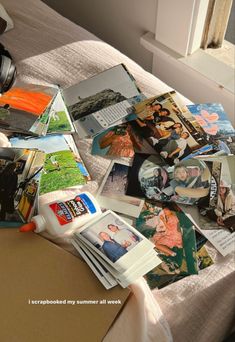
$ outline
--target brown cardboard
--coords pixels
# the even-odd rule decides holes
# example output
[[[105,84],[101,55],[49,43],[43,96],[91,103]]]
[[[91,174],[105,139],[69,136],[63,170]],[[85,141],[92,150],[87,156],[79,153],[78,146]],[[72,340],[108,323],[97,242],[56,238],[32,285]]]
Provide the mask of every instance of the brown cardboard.
[[[129,291],[118,286],[107,291],[85,263],[73,255],[34,233],[21,233],[16,229],[0,229],[0,341],[23,342],[52,342],[77,341],[86,342],[101,341],[129,295]],[[120,300],[122,304],[74,304],[50,304],[46,305],[34,304],[29,304],[29,300],[47,300],[103,300]]]

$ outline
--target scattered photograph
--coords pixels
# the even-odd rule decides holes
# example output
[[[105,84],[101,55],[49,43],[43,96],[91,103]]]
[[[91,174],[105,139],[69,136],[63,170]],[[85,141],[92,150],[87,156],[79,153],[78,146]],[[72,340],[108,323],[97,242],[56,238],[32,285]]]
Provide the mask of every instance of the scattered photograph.
[[[187,105],[187,107],[190,112],[201,126],[208,136],[210,143],[214,145],[215,150],[219,150],[223,151],[227,154],[235,154],[235,130],[232,125],[222,105],[217,103],[206,103],[208,104],[203,104]]]
[[[144,137],[154,148],[166,160],[167,164],[172,165],[177,163],[189,155],[196,152],[203,146],[207,144],[206,135],[197,122],[191,114],[185,115],[176,103],[170,93],[167,93],[162,95],[153,97],[143,101],[141,103],[134,105],[135,112],[138,117],[132,124],[142,137]]]
[[[104,130],[106,130],[120,120],[132,114],[132,104],[137,103],[144,98],[136,85],[134,78],[122,63],[94,76],[75,85],[63,90],[63,96],[77,132],[80,138],[88,136],[93,136]]]
[[[97,112],[93,113],[74,121],[74,126],[80,138],[94,136],[110,127],[124,123],[134,119],[132,117],[136,118],[136,115],[132,113],[132,109],[133,103],[138,103],[143,96],[141,94],[131,98],[113,105],[111,105]]]
[[[198,265],[199,270],[205,269],[206,268],[214,264],[214,262],[210,255],[209,254],[205,246],[203,246],[198,250],[196,254]]]
[[[135,152],[134,151],[134,144],[138,145],[138,137],[134,135],[131,130],[131,126],[127,123],[125,123],[120,125],[113,127],[105,131],[94,137],[92,147],[91,153],[94,155],[108,156],[115,157],[133,157]]]
[[[59,91],[54,100],[50,109],[49,116],[49,122],[47,130],[47,134],[54,133],[59,133],[61,134],[70,133],[74,132],[74,128],[68,111],[63,100],[62,96],[61,91]]]
[[[219,252],[221,255],[225,256],[233,252],[234,251],[235,237],[235,233],[233,230],[233,232],[223,226],[219,225],[216,221],[212,221],[208,216],[205,216],[206,212],[207,211],[204,212],[200,209],[201,214],[199,218],[196,223],[197,223],[197,228]]]
[[[45,110],[36,120],[30,128],[29,131],[37,135],[38,136],[44,136],[46,135],[49,122],[50,115],[51,103]]]
[[[144,140],[136,133],[132,126],[132,122],[128,122],[113,127],[108,129],[94,137],[92,145],[92,149],[91,153],[94,155],[106,156],[111,157],[133,157],[136,151],[143,153],[156,154],[155,150]]]
[[[127,182],[127,178],[128,172],[131,167],[126,164],[122,163],[113,161],[108,169],[105,177],[98,191],[97,195],[97,199],[101,207],[115,211],[124,214],[135,217],[139,216],[141,209],[144,203],[145,202],[141,199],[126,195]]]
[[[83,117],[123,101],[127,99],[140,94],[133,77],[128,71],[124,64],[120,64],[95,75],[94,76],[68,88],[63,90],[63,95],[65,102],[74,121],[75,121]]]
[[[11,139],[12,146],[23,147],[37,148],[43,151],[45,151],[46,155],[40,183],[40,189],[39,194],[42,195],[54,191],[63,189],[69,187],[81,185],[85,184],[87,180],[86,179],[81,171],[79,155],[75,154],[68,144],[66,140],[66,136],[60,135],[52,135],[38,138],[24,139],[15,138]]]
[[[183,161],[174,166],[167,166],[160,156],[155,156],[136,153],[134,159],[132,167],[128,175],[127,195],[139,197],[143,197],[154,200],[166,202],[174,202],[192,205],[196,203],[209,201],[209,197],[211,177],[211,173],[209,168],[204,161],[195,159],[195,158]]]
[[[147,238],[154,243],[156,249],[159,257],[163,261],[160,265],[151,271],[146,276],[147,281],[151,289],[158,287],[160,288],[182,277],[191,274],[198,274],[198,269],[196,255],[196,242],[194,226],[192,222],[176,205],[166,206],[161,204],[157,204],[146,201],[144,206],[140,215],[136,220],[136,229]]]
[[[45,157],[44,152],[22,148],[2,148],[0,150],[0,221],[21,222],[25,222],[29,221],[34,213],[35,204],[38,192],[40,173]]]
[[[200,228],[203,229],[223,229],[227,230],[231,233],[235,232],[235,156],[231,155],[229,156],[223,156],[215,158],[209,158],[214,161],[204,161],[207,163],[211,163],[213,172],[212,175],[213,176],[211,186],[210,199],[209,206],[201,209],[201,214],[210,220]]]

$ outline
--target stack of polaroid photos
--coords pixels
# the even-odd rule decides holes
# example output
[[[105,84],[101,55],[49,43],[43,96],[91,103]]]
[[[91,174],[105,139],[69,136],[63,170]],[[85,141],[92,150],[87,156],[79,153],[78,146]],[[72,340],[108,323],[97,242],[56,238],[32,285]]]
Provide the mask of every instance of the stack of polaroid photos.
[[[162,262],[154,249],[155,245],[151,242],[119,216],[112,211],[108,210],[95,219],[85,225],[74,233],[73,245],[78,251],[105,287],[108,289],[118,284],[125,288],[135,281],[135,280],[144,275]]]

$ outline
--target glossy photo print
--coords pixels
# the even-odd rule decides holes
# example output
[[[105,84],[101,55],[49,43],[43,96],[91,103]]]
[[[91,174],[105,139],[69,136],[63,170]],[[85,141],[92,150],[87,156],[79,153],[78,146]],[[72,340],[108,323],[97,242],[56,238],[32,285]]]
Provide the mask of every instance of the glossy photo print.
[[[235,153],[235,130],[227,115],[224,110],[223,106],[218,103],[209,103],[205,104],[186,105],[188,109],[198,122],[206,133],[210,138],[210,142],[214,144],[216,149],[225,152],[226,154]]]
[[[19,147],[26,146],[32,148],[38,148],[45,151],[46,156],[42,173],[40,185],[40,195],[42,195],[54,191],[63,189],[68,187],[82,185],[87,182],[87,176],[84,176],[83,168],[81,168],[81,159],[79,155],[73,151],[67,140],[66,135],[47,135],[47,136],[38,138],[24,139],[15,138],[11,139],[12,145]]]
[[[124,214],[135,217],[138,217],[141,210],[144,202],[142,199],[135,197],[126,195],[127,181],[127,177],[130,166],[124,163],[118,162],[113,161],[111,164],[99,189],[96,197],[101,207],[108,209],[114,210],[116,212]]]
[[[170,92],[162,95],[145,100],[134,106],[136,114],[138,118],[132,122],[132,126],[139,132],[139,135],[146,139],[151,146],[165,159],[167,164],[172,165],[177,163],[189,155],[201,149],[207,142],[205,133],[201,128],[192,115],[186,116],[175,102]]]
[[[160,265],[151,271],[146,276],[147,282],[152,289],[156,287],[160,288],[185,276],[198,273],[198,269],[196,255],[196,241],[194,229],[194,225],[186,215],[176,206],[165,206],[160,204],[156,204],[146,201],[144,206],[140,215],[136,220],[136,229],[147,238],[154,243],[156,249],[159,257],[163,261]]]
[[[195,159],[195,158],[183,161],[174,166],[169,166],[164,163],[160,156],[151,156],[144,154],[136,154],[134,158],[133,165],[128,175],[127,195],[143,197],[153,200],[167,202],[174,202],[192,205],[204,201],[208,202],[209,198],[211,175],[209,167],[202,161]]]
[[[29,221],[34,213],[36,198],[37,200],[40,176],[45,157],[44,152],[23,148],[0,148],[0,221],[3,226],[2,222],[25,222]]]

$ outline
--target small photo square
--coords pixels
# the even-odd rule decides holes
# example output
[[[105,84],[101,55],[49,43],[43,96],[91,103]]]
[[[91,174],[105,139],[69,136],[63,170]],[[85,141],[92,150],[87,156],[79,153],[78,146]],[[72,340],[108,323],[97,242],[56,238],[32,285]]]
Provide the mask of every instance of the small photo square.
[[[108,211],[107,215],[103,216],[93,224],[92,224],[79,233],[94,246],[98,250],[107,257],[110,261],[114,263],[122,257],[127,254],[142,241],[142,237],[138,233],[134,233],[130,226],[127,224],[116,215]]]

